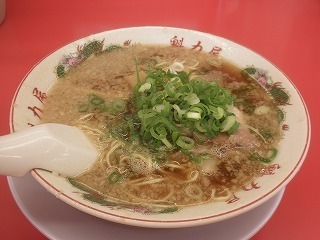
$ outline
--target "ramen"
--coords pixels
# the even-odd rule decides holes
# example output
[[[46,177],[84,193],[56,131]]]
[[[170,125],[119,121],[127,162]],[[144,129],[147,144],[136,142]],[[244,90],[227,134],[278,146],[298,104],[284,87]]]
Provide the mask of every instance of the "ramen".
[[[99,159],[91,168],[72,179],[105,197],[118,202],[134,204],[145,204],[159,206],[188,206],[215,201],[227,201],[238,191],[260,175],[262,170],[276,157],[278,145],[281,138],[280,124],[278,119],[279,111],[270,94],[253,78],[221,57],[185,48],[162,46],[135,45],[97,54],[87,59],[68,71],[63,77],[53,85],[48,94],[44,107],[42,122],[53,122],[76,126],[85,132],[100,152]]]

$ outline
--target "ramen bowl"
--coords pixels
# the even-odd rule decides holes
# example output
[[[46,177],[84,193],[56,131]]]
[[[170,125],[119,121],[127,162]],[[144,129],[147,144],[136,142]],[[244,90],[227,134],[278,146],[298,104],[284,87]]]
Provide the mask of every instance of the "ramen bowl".
[[[309,146],[310,138],[310,121],[306,106],[300,94],[290,79],[269,61],[253,51],[234,42],[218,36],[186,29],[163,27],[134,27],[103,32],[82,38],[62,47],[41,60],[26,76],[21,83],[14,97],[11,110],[10,123],[12,132],[39,124],[49,88],[65,74],[82,62],[91,57],[98,51],[104,50],[111,46],[127,47],[136,44],[166,45],[179,48],[189,48],[195,51],[202,51],[226,59],[241,68],[247,74],[255,79],[274,97],[277,107],[281,113],[281,126],[282,136],[276,158],[261,171],[259,177],[242,187],[242,190],[235,192],[227,200],[216,202],[209,202],[204,204],[176,209],[175,208],[159,209],[152,206],[142,206],[135,204],[115,202],[76,184],[64,177],[50,172],[39,169],[32,170],[32,175],[44,188],[67,204],[84,212],[99,218],[123,224],[143,227],[160,228],[175,228],[197,226],[222,221],[242,214],[255,208],[273,197],[289,183],[299,170],[303,163]]]

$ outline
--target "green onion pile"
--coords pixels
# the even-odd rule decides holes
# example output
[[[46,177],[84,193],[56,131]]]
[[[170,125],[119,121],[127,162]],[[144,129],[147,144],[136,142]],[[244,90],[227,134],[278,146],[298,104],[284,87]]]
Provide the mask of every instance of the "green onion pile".
[[[159,68],[148,72],[144,81],[140,80],[136,63],[137,79],[139,80],[134,88],[134,97],[139,123],[139,137],[143,144],[155,149],[163,148],[164,146],[168,149],[180,149],[190,157],[189,151],[194,147],[197,142],[211,139],[222,132],[233,134],[239,126],[235,115],[229,110],[233,103],[234,97],[227,89],[221,87],[217,82],[213,81],[209,82],[197,77],[189,81],[189,74],[183,71],[176,73],[172,73]]]

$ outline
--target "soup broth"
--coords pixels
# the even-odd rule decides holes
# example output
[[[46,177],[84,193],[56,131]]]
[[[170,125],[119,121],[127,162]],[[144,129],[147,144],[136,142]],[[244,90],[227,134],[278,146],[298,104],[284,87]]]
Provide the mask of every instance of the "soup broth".
[[[72,69],[52,86],[46,100],[42,117],[42,123],[53,122],[77,126],[85,132],[100,151],[100,157],[92,167],[74,178],[74,180],[88,187],[109,199],[136,204],[149,204],[163,206],[186,206],[213,201],[226,201],[232,197],[233,193],[240,190],[255,178],[260,176],[261,172],[277,153],[277,146],[281,138],[277,107],[269,93],[254,79],[226,60],[214,55],[179,47],[135,45],[108,52],[103,52],[87,59]],[[197,96],[190,94],[181,103],[186,104],[186,110],[176,104],[170,104],[172,94],[179,97],[191,88],[185,87],[185,91],[177,91],[183,81],[190,82],[197,81],[204,86],[216,86],[232,101],[224,108],[218,109],[214,115],[216,119],[231,118],[220,126],[218,135],[214,129],[207,130],[204,125],[198,124],[196,120],[210,118],[201,116],[207,107],[200,109]],[[172,136],[162,137],[163,128],[144,133],[143,122],[146,118],[146,102],[155,80],[151,80],[150,74],[170,76],[163,85],[157,85],[152,102],[157,102],[156,94],[163,91],[168,87],[171,91],[147,113],[161,114],[167,110],[176,112],[163,118],[162,122],[172,121]],[[169,88],[169,81],[177,81],[173,88]],[[178,123],[178,118],[190,120],[185,125],[182,120]],[[156,137],[151,140],[143,140],[151,135]]]

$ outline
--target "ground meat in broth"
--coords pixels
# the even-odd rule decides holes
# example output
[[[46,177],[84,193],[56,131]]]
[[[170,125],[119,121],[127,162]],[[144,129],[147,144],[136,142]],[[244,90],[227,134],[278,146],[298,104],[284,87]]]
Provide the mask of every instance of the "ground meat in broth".
[[[180,152],[174,152],[170,154],[168,164],[160,167],[150,167],[151,174],[138,174],[129,169],[123,172],[121,181],[116,184],[110,183],[109,176],[118,169],[106,165],[100,160],[92,169],[74,178],[78,181],[110,198],[125,202],[156,204],[191,205],[219,199],[227,200],[231,193],[240,189],[254,178],[258,177],[265,164],[247,159],[254,152],[265,152],[269,149],[277,146],[280,139],[279,124],[277,120],[277,109],[269,94],[253,80],[242,75],[241,71],[223,59],[220,66],[210,64],[212,55],[184,48],[137,45],[130,47],[96,55],[87,59],[72,69],[49,90],[41,122],[53,122],[79,126],[85,125],[88,129],[98,129],[95,133],[89,135],[93,142],[101,149],[115,146],[109,136],[109,127],[117,124],[118,118],[110,113],[97,110],[93,111],[89,114],[79,111],[79,107],[86,102],[89,94],[95,94],[104,99],[108,104],[120,98],[130,102],[132,98],[132,88],[137,82],[133,58],[138,59],[141,79],[145,76],[145,70],[158,65],[162,68],[167,68],[175,61],[183,62],[186,70],[208,81],[216,81],[222,86],[227,88],[238,97],[235,101],[236,110],[241,112],[241,121],[255,129],[267,132],[263,139],[243,126],[234,136],[223,134],[195,147],[192,151],[199,153],[207,153],[209,158],[199,165],[189,161],[188,157]],[[124,151],[121,144],[110,156],[110,163],[119,162]],[[269,109],[267,114],[256,115],[253,111],[260,106],[265,106]],[[129,103],[126,111],[134,111]],[[103,133],[106,137],[102,138],[98,132]]]

